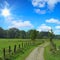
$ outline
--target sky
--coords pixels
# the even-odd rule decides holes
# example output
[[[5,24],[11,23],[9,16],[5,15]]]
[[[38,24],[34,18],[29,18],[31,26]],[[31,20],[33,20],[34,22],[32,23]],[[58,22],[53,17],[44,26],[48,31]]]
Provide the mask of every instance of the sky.
[[[0,0],[0,27],[2,27],[4,29],[14,28],[18,28],[18,29],[27,31],[31,29],[35,29],[39,31],[48,31],[52,29],[53,30],[55,34],[60,34],[60,0]]]

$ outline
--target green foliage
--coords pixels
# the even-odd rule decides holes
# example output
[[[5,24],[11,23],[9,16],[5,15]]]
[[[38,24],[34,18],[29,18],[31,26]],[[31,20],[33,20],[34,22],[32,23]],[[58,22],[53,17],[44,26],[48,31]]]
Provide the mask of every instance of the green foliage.
[[[51,50],[50,52],[50,45],[46,47],[45,48],[44,54],[45,60],[60,60],[60,50],[56,50],[54,54]],[[60,47],[60,40],[54,40],[55,45],[56,43],[57,49],[59,45]]]
[[[20,32],[20,37],[21,39],[25,39],[26,37],[26,32],[22,30]]]
[[[4,38],[4,31],[0,26],[0,38]]]
[[[50,42],[52,42],[53,37],[54,39],[54,34],[52,30],[52,28],[49,33]]]
[[[45,32],[44,31],[40,32],[40,38],[47,39],[45,38],[49,38],[49,32]]]
[[[16,28],[13,28],[9,29],[7,33],[8,33],[8,37],[11,38],[18,38],[19,36],[19,30]]]
[[[35,30],[31,30],[31,35],[30,33],[31,40],[35,40],[37,36],[37,31]]]
[[[49,33],[50,45],[51,47],[50,49],[54,54],[56,50],[56,45],[53,41],[54,35],[52,29],[51,29]]]
[[[56,35],[55,34],[54,39],[60,39],[60,35]]]
[[[49,36],[53,36],[51,37],[53,38],[57,39],[56,38],[60,39],[60,35],[56,35],[49,33],[51,32],[44,31],[38,32],[40,31],[35,30],[37,34],[36,34],[33,32],[33,30],[35,29],[27,30],[29,31],[20,30],[16,28],[11,28],[7,30],[4,30],[4,29],[0,27],[0,38],[15,38],[26,39],[30,39],[31,37],[31,33],[32,34],[31,32],[32,32],[34,33],[32,36],[35,36],[33,35],[35,34],[36,36],[37,39],[45,39],[52,38]],[[33,38],[32,37],[32,39],[33,39]]]

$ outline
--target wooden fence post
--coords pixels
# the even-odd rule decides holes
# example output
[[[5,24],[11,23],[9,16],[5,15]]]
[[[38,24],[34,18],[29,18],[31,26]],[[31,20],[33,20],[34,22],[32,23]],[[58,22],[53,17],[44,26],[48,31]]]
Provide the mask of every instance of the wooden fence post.
[[[20,48],[20,43],[19,45],[19,50]]]
[[[11,52],[11,46],[9,46],[9,55]]]
[[[3,50],[3,54],[4,60],[5,60],[5,55],[6,51],[5,53],[5,47]]]
[[[16,45],[14,45],[14,53],[16,53]]]
[[[23,47],[23,41],[22,43],[22,49]]]

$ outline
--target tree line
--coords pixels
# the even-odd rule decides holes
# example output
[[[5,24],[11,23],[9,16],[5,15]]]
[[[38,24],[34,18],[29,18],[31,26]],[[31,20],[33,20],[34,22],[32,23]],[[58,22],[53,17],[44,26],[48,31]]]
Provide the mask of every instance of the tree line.
[[[20,30],[16,28],[11,28],[7,30],[4,30],[1,26],[0,29],[0,38],[15,38],[26,39],[30,39],[31,37],[32,41],[34,39],[40,39],[44,38],[44,39],[49,37],[49,32],[40,31],[42,32],[40,32],[34,29],[28,30],[29,31]]]

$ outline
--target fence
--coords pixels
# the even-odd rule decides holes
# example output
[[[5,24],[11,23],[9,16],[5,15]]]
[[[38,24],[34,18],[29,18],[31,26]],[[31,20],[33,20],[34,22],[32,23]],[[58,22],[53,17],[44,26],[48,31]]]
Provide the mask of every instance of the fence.
[[[24,54],[24,51],[29,49],[31,46],[36,46],[36,45],[40,44],[39,40],[38,42],[35,42],[35,44],[33,43],[33,41],[21,41],[20,44],[15,44],[12,50],[12,46],[8,46],[8,48],[3,48],[3,56],[2,57],[0,57],[0,60],[12,60],[12,58],[16,57],[16,55],[18,55],[19,54],[20,55],[20,53]],[[37,44],[38,43],[38,44]]]
[[[7,47],[9,48],[3,48],[3,55],[2,60],[11,60],[12,57],[17,54],[21,52],[22,53],[24,53],[24,48],[26,50],[27,49],[34,44],[32,43],[34,42],[27,41],[29,42],[23,42],[20,44],[14,45],[13,51],[11,46]]]

